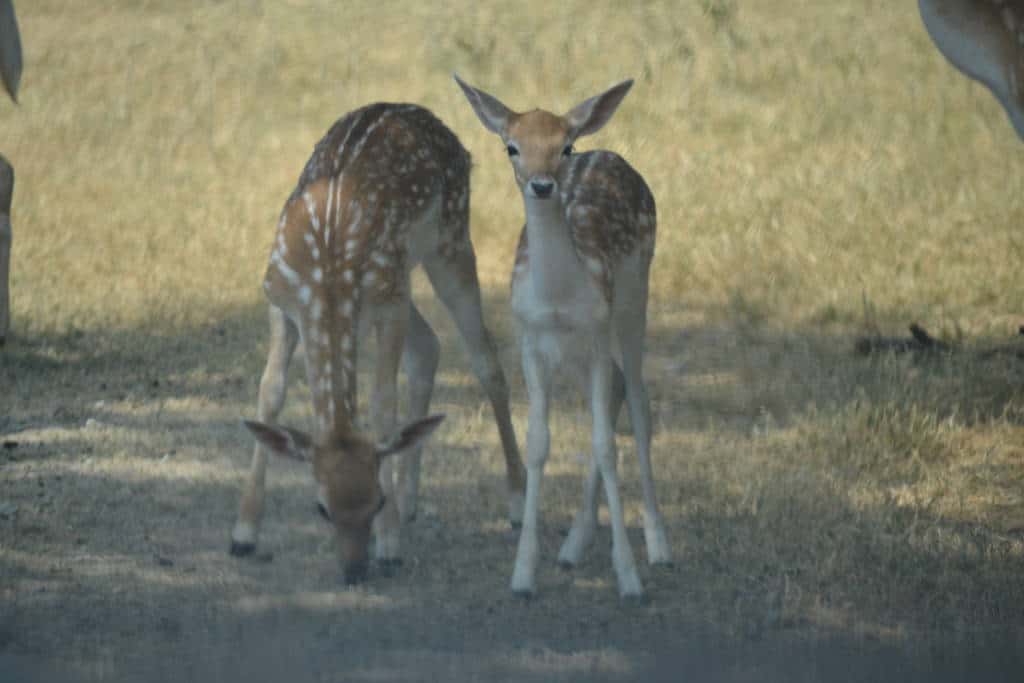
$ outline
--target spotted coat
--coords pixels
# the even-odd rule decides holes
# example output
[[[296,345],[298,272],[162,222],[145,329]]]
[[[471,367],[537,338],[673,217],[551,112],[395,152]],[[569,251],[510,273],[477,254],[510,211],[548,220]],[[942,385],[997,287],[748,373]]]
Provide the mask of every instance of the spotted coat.
[[[652,194],[642,176],[630,166],[625,159],[611,151],[597,150],[573,155],[562,167],[558,179],[561,203],[576,252],[608,301],[613,301],[614,275],[620,263],[639,250],[645,265],[649,265],[653,257],[656,233],[656,205]],[[525,224],[520,235],[512,278],[513,283],[526,272],[529,258],[527,232]]]
[[[356,396],[356,353],[359,313],[366,305],[395,303],[409,296],[409,227],[438,211],[436,247],[442,257],[451,258],[469,246],[468,211],[470,156],[453,133],[429,111],[417,105],[378,103],[353,111],[337,121],[315,147],[283,209],[263,284],[267,297],[297,324],[306,349],[307,365],[319,432],[344,433],[352,426]]]

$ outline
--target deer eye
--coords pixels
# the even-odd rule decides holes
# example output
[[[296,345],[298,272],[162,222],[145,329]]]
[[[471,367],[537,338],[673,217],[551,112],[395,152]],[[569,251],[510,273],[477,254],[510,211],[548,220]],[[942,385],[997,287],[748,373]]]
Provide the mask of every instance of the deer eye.
[[[513,144],[509,144],[506,148],[509,157],[519,156],[519,151],[517,147]]]
[[[564,157],[568,157],[572,155],[574,151],[574,148],[572,144],[568,144],[570,145],[566,145],[562,151],[562,154]]]

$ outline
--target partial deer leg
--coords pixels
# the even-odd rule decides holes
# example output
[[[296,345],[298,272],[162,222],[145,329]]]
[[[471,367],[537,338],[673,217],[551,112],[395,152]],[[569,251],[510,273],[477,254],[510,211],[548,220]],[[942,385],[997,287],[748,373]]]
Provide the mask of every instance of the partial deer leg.
[[[12,230],[10,222],[10,212],[14,181],[14,169],[4,157],[0,154],[0,347],[4,344],[9,328],[9,282],[10,252],[12,245]]]
[[[409,398],[409,413],[407,421],[411,422],[425,417],[428,413],[440,352],[440,345],[436,335],[414,304],[410,304],[409,327],[402,361],[407,379]],[[401,520],[405,522],[415,519],[417,511],[422,445],[421,443],[405,454],[398,463],[398,495],[397,502]]]
[[[268,358],[260,383],[258,402],[258,419],[265,423],[274,423],[285,403],[287,383],[287,371],[299,338],[298,330],[279,308],[272,305],[269,311],[271,334]],[[238,517],[231,535],[232,541],[230,551],[232,555],[240,556],[251,553],[255,548],[264,507],[265,483],[267,451],[257,440],[247,481],[240,501]]]
[[[514,593],[527,597],[535,593],[535,574],[538,558],[538,518],[541,492],[540,488],[544,467],[549,455],[550,435],[548,423],[552,368],[548,367],[546,360],[536,347],[536,341],[525,335],[522,342],[522,355],[524,376],[529,398],[529,411],[527,437],[527,464],[526,491],[523,520],[515,561],[511,587]]]
[[[572,568],[580,562],[584,552],[592,541],[598,525],[598,492],[600,477],[596,458],[591,457],[586,477],[584,478],[582,505],[575,518],[569,533],[560,550],[558,560],[564,568]],[[610,413],[613,427],[617,425],[626,394],[624,375],[619,364],[613,362],[612,370],[611,403]]]
[[[596,457],[591,456],[583,488],[583,498],[581,507],[576,516],[570,531],[559,552],[558,561],[565,568],[572,568],[581,561],[584,552],[593,540],[598,524],[597,514],[598,510],[598,486],[600,479],[599,471]]]
[[[374,433],[379,442],[388,439],[395,433],[397,422],[397,381],[409,316],[410,305],[406,300],[394,305],[383,307],[378,311],[375,323],[377,343],[377,356],[370,410]],[[400,551],[400,522],[397,499],[395,492],[395,458],[405,458],[405,453],[383,459],[380,466],[379,479],[386,504],[374,519],[373,527],[376,541],[374,559],[385,565],[398,564]]]
[[[519,526],[523,517],[523,497],[525,486],[525,472],[511,421],[509,402],[509,388],[499,361],[494,341],[484,322],[474,253],[470,247],[458,252],[454,262],[435,257],[424,264],[433,287],[450,312],[470,355],[474,373],[488,396],[497,424],[505,458],[509,505],[509,518],[513,527]]]
[[[627,398],[640,468],[641,483],[644,500],[644,531],[649,564],[667,564],[671,562],[671,555],[663,521],[657,505],[654,479],[650,457],[650,449],[652,434],[650,404],[642,372],[643,347],[646,322],[646,291],[633,305],[621,307],[616,313],[615,325],[621,347],[623,373],[625,377]]]
[[[626,531],[623,507],[620,499],[617,475],[617,456],[611,412],[612,370],[613,365],[610,350],[606,345],[607,335],[599,335],[591,367],[590,399],[592,418],[592,440],[593,456],[603,481],[612,529],[613,544],[612,548],[613,564],[617,574],[620,595],[625,598],[636,598],[642,596],[642,586],[637,572],[631,547]]]

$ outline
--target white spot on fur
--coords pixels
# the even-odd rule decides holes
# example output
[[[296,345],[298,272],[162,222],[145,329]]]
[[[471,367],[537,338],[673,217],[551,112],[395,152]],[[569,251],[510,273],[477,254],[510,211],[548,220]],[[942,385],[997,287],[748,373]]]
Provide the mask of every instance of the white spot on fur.
[[[298,297],[300,301],[303,305],[309,304],[311,297],[311,291],[308,285],[304,285],[298,289]]]
[[[301,279],[298,273],[288,265],[280,253],[275,251],[272,255],[271,261],[280,274],[283,276],[290,286],[295,287],[300,283]]]
[[[315,267],[312,271],[312,277],[314,282],[318,283],[322,282],[323,278],[323,270],[319,267]]]
[[[310,217],[313,228],[318,231],[320,230],[320,224],[316,209],[316,204],[312,196],[308,191],[304,191],[302,197]]]

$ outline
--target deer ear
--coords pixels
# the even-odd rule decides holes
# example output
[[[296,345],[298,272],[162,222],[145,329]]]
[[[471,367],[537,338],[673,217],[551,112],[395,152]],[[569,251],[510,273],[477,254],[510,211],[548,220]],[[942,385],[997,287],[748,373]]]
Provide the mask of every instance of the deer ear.
[[[483,125],[492,132],[503,136],[514,113],[496,98],[483,91],[473,87],[461,80],[457,74],[453,74],[454,79],[463,91]]]
[[[403,428],[389,443],[378,446],[376,451],[379,459],[413,447],[421,443],[430,436],[445,418],[445,414],[436,414],[411,423]]]
[[[307,462],[311,459],[312,443],[310,437],[301,431],[283,427],[271,426],[260,422],[245,420],[244,424],[259,442],[277,455]]]
[[[565,118],[569,121],[571,137],[576,138],[595,133],[603,127],[610,119],[625,96],[633,85],[633,80],[629,79],[618,84],[601,94],[590,98],[581,103],[568,112]]]

